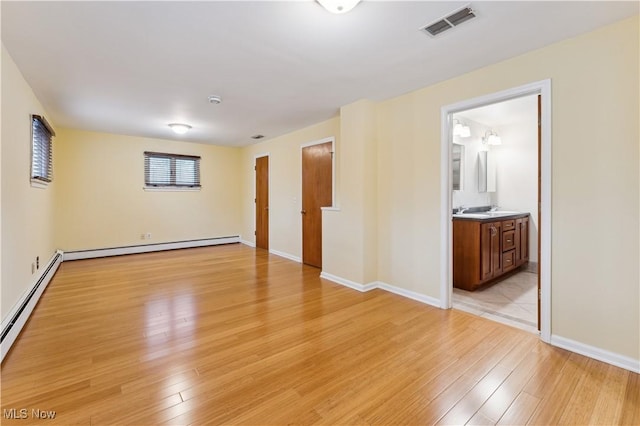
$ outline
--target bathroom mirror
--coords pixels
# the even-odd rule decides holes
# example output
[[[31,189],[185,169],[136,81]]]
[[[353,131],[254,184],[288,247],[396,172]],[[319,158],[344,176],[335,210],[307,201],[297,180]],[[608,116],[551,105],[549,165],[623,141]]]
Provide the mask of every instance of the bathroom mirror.
[[[480,151],[478,154],[478,193],[495,192],[496,190],[496,170],[494,158],[489,151]]]
[[[463,190],[464,172],[464,155],[465,149],[464,145],[454,143],[452,146],[452,190]]]

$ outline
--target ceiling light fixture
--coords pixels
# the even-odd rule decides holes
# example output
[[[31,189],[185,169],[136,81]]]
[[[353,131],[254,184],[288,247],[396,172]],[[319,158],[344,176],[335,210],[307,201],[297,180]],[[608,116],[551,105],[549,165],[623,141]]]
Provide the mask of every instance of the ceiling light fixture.
[[[316,0],[321,5],[328,11],[335,14],[341,14],[346,13],[353,9],[361,0]]]
[[[454,123],[453,134],[455,136],[465,137],[469,137],[471,135],[470,128],[469,126],[461,122],[457,119],[454,119]]]
[[[184,134],[188,132],[192,127],[192,126],[186,124],[176,123],[170,123],[172,124],[168,124],[168,125],[172,130],[174,133],[179,134]]]
[[[485,135],[482,139],[483,143],[487,144],[488,145],[500,145],[502,144],[501,139],[498,135],[497,133],[492,130],[488,130],[485,134]]]
[[[208,97],[208,101],[213,104],[219,104],[222,102],[222,98],[220,96],[214,95],[212,95]]]

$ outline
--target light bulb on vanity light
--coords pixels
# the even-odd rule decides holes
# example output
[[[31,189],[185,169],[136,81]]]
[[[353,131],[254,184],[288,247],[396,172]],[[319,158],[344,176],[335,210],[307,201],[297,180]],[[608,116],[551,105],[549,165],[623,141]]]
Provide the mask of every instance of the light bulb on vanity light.
[[[501,139],[497,133],[492,130],[490,130],[485,133],[485,137],[483,137],[482,141],[484,144],[491,145],[500,145],[502,144]]]
[[[453,134],[455,136],[465,137],[469,137],[471,135],[470,128],[469,126],[462,123],[457,119],[454,119],[454,123]]]

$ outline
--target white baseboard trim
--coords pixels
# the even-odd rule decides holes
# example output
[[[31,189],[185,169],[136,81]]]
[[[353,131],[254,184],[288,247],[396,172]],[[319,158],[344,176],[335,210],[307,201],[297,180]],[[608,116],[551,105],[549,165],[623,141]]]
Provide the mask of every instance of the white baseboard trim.
[[[57,251],[52,257],[46,265],[32,281],[28,289],[14,306],[6,317],[2,321],[2,338],[0,346],[0,362],[2,362],[26,323],[39,300],[63,260],[63,252]]]
[[[333,282],[350,288],[362,292],[366,292],[377,288],[377,283],[362,284],[340,277],[327,273],[323,271],[320,275],[321,278],[326,279]]]
[[[552,334],[550,341],[551,345],[565,349],[603,362],[631,371],[640,374],[640,360],[632,358],[592,346],[566,338]]]
[[[412,291],[398,287],[382,282],[377,282],[377,288],[408,298],[439,308],[441,307],[440,300],[436,298]]]
[[[302,259],[299,257],[283,252],[277,250],[269,249],[269,253],[288,259],[294,261],[298,263],[302,263]]]
[[[256,244],[253,242],[242,239],[240,239],[240,243],[248,246],[254,248],[256,247]]]
[[[241,242],[239,236],[232,236],[228,237],[222,237],[174,242],[153,244],[99,249],[76,251],[69,251],[63,253],[63,261],[86,259],[131,254],[146,253],[160,251],[187,248],[192,248],[219,245],[224,244],[237,243]]]

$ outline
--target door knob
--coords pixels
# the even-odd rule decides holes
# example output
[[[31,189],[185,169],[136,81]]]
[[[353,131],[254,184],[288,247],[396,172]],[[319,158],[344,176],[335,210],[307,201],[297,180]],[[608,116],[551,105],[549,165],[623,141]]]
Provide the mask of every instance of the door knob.
[[[300,214],[301,213],[302,214],[306,214],[306,210],[301,210]]]

